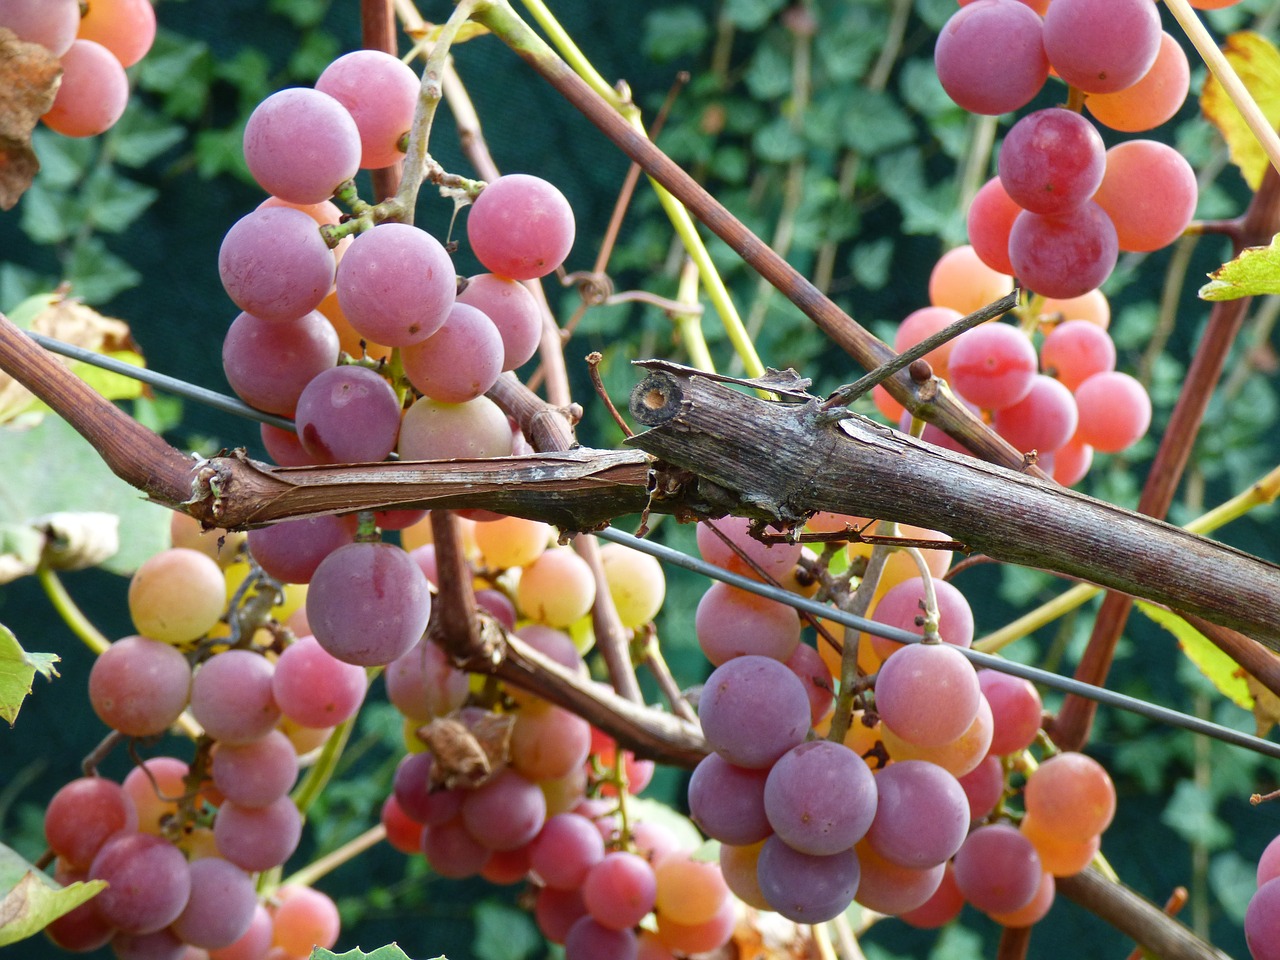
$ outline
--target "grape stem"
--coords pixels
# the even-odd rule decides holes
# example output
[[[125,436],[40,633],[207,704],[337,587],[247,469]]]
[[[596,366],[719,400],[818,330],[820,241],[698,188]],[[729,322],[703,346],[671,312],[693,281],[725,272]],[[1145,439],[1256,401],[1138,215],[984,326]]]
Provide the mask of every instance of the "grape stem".
[[[942,642],[938,632],[940,618],[932,572],[929,567],[921,550],[915,547],[905,547],[905,551],[918,568],[922,580],[924,593],[924,613],[923,636],[925,642]]]
[[[855,697],[860,693],[858,655],[861,635],[853,628],[845,626],[841,656],[840,687],[827,739],[842,744],[851,724]],[[838,604],[842,611],[859,617],[864,616],[873,598],[891,549],[883,545],[877,545],[872,548],[867,565],[857,589]],[[878,528],[890,536],[894,534],[893,523],[883,521]]]
[[[344,864],[384,840],[386,836],[385,826],[379,823],[327,854],[318,858],[280,881],[277,886],[311,886],[338,867]],[[269,895],[271,890],[261,891]]]
[[[42,564],[37,567],[36,576],[50,602],[67,627],[94,653],[100,655],[110,646],[110,642],[92,623],[75,602],[56,573],[46,565]]]

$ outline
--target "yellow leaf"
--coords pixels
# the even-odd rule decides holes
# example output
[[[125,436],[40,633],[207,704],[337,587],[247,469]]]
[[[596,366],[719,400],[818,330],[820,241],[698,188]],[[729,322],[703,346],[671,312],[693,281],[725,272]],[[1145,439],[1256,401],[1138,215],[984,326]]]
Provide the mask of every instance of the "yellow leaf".
[[[1245,679],[1246,675],[1237,663],[1201,633],[1180,617],[1165,609],[1139,601],[1138,608],[1151,619],[1174,635],[1180,647],[1190,660],[1213,684],[1218,690],[1239,706],[1247,710],[1254,707],[1254,697]]]
[[[1261,34],[1243,31],[1228,36],[1224,49],[1225,55],[1273,128],[1280,125],[1280,51]],[[1257,190],[1269,162],[1263,150],[1220,84],[1210,75],[1206,79],[1201,98],[1201,108],[1206,118],[1216,126],[1226,141],[1231,158],[1252,190]]]
[[[1246,249],[1237,257],[1208,275],[1211,281],[1199,290],[1199,297],[1211,301],[1221,301],[1237,299],[1242,297],[1280,293],[1280,235],[1276,235],[1269,247],[1251,247]]]
[[[1255,699],[1253,710],[1256,726],[1256,735],[1261,738],[1265,738],[1280,719],[1280,697],[1264,686],[1252,675],[1245,674],[1245,680]]]

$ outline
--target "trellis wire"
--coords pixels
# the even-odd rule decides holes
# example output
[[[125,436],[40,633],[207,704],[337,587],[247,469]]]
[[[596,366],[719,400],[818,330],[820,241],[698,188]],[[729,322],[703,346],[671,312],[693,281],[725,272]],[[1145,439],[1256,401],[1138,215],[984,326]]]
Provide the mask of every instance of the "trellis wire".
[[[956,647],[976,666],[993,669],[1048,687],[1085,698],[1280,760],[1280,744],[1111,690],[972,649]],[[854,629],[896,642],[915,643],[922,639],[916,634],[859,617],[768,584],[731,572],[661,544],[635,537],[611,527],[594,533],[597,537],[649,554],[660,561],[714,579]],[[235,415],[294,431],[294,424],[289,420],[253,409],[237,399],[154,371],[135,367],[85,349],[35,333],[26,334],[48,350],[145,382],[155,387]]]

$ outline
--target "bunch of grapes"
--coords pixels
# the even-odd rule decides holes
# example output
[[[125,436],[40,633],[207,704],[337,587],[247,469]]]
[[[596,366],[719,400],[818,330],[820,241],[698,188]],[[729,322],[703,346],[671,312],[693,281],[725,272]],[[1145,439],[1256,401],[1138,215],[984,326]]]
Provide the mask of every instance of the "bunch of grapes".
[[[130,93],[125,69],[141,60],[150,49],[156,33],[156,18],[150,0],[92,0],[83,4],[78,0],[0,0],[0,27],[12,30],[19,40],[39,44],[59,59],[63,73],[52,107],[40,119],[51,129],[68,137],[91,137],[109,130],[122,116]]]

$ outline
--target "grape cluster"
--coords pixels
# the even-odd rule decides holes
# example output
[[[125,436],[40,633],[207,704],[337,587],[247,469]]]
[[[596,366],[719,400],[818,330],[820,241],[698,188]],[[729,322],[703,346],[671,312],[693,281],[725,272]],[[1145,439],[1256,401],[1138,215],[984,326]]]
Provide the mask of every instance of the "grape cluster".
[[[999,150],[998,175],[983,187],[969,209],[969,236],[980,258],[994,270],[1017,276],[1023,285],[1040,295],[1061,299],[1079,296],[1100,286],[1114,268],[1119,251],[1149,252],[1173,243],[1191,221],[1197,201],[1197,183],[1190,165],[1174,148],[1149,139],[1130,140],[1106,150],[1101,135],[1077,109],[1041,109],[1016,121]],[[1174,38],[1161,30],[1158,6],[1142,0],[1057,0],[1039,13],[1018,0],[976,0],[957,11],[944,27],[934,52],[939,78],[952,99],[973,113],[1000,114],[1024,107],[1040,90],[1051,71],[1069,85],[1096,120],[1114,130],[1129,132],[1147,131],[1171,118],[1186,99],[1190,72],[1185,54]],[[1012,45],[1014,70],[1010,68],[998,38]]]
[[[1277,960],[1280,956],[1280,837],[1271,841],[1260,856],[1256,872],[1258,888],[1249,901],[1245,912],[1244,927],[1247,943],[1253,960]]]
[[[112,127],[122,115],[130,93],[125,69],[141,60],[150,49],[156,33],[156,17],[150,0],[90,0],[82,17],[80,0],[0,0],[0,27],[12,30],[19,40],[39,44],[59,59],[63,73],[51,109],[40,118],[48,128],[68,137],[88,137],[100,134]]]
[[[698,714],[712,753],[696,767],[687,792],[691,816],[707,835],[720,841],[720,864],[729,888],[746,903],[806,924],[836,916],[853,901],[921,927],[941,926],[969,902],[1006,926],[1026,926],[1043,916],[1053,900],[1053,877],[1077,873],[1091,861],[1114,811],[1115,791],[1101,765],[1078,753],[1061,753],[1036,764],[1030,752],[1041,728],[1041,700],[1032,684],[999,672],[975,671],[958,649],[973,642],[973,616],[962,593],[944,580],[932,583],[937,614],[922,618],[926,586],[906,553],[892,553],[871,603],[872,620],[923,635],[925,642],[905,645],[850,631],[844,642],[858,642],[859,674],[874,675],[874,696],[857,709],[842,743],[826,739],[841,668],[839,654],[820,640],[821,654],[802,641],[800,624],[751,594],[718,584],[705,594],[696,620],[699,642],[716,667],[702,689]],[[728,519],[702,525],[697,541],[705,559],[744,575],[795,584],[800,545],[752,540],[746,521]],[[867,528],[864,518],[817,515],[808,530],[826,534]],[[950,560],[946,551],[929,551],[932,576],[942,576]],[[867,544],[842,547],[852,565],[866,558]],[[1023,775],[1021,814],[1011,807]],[[940,536],[929,531],[903,531],[911,537]]]

